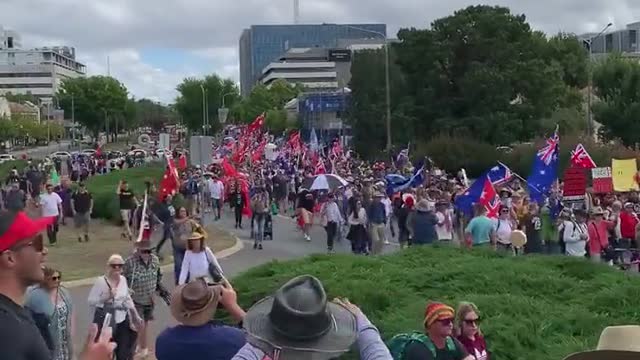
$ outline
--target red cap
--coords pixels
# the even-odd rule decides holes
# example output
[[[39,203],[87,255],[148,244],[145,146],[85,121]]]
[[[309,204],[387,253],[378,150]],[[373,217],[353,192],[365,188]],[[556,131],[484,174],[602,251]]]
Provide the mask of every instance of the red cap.
[[[46,229],[47,225],[52,224],[56,217],[46,217],[34,220],[27,216],[25,212],[16,212],[2,211],[0,214],[0,252],[7,250],[22,240],[28,239]]]

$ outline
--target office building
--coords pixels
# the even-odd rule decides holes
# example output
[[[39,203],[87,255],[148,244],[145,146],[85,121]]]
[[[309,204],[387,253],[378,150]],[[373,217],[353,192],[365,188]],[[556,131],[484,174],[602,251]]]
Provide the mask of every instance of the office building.
[[[386,38],[386,24],[297,24],[295,25],[254,25],[242,32],[239,43],[240,77],[241,92],[243,96],[247,96],[253,87],[259,80],[265,67],[272,62],[282,57],[288,50],[298,48],[337,48],[340,39],[381,39]]]
[[[598,36],[598,33],[589,33],[578,36],[579,39],[585,42],[585,45],[588,50],[589,42],[591,42],[591,53],[596,56],[614,52],[621,53],[626,56],[635,57],[640,56],[640,50],[638,46],[640,33],[640,22],[636,22],[627,25],[624,29],[608,32]]]
[[[75,48],[66,46],[58,47],[49,47],[30,49],[22,49],[19,36],[15,32],[3,31],[0,36],[0,95],[8,93],[17,94],[30,94],[43,98],[52,97],[58,90],[63,80],[67,78],[74,78],[86,75],[86,69],[85,65],[76,60]]]

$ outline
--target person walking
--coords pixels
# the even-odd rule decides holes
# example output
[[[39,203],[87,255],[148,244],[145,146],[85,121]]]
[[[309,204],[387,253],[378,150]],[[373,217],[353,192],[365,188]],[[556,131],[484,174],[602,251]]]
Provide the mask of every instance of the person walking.
[[[58,194],[53,191],[53,185],[48,183],[46,186],[46,193],[41,195],[38,203],[41,211],[40,215],[43,217],[48,217],[53,219],[53,222],[47,226],[47,233],[49,245],[55,245],[57,241],[57,234],[59,230],[59,222],[62,215],[62,200]]]
[[[258,189],[252,200],[252,205],[251,205],[254,218],[254,226],[253,230],[254,238],[254,243],[253,248],[261,250],[263,249],[264,231],[265,220],[269,210],[268,205],[268,195],[264,189]]]
[[[214,219],[218,221],[221,217],[221,212],[222,206],[224,199],[224,184],[219,180],[218,176],[214,175],[210,182],[208,184],[211,205],[213,209],[214,213]]]
[[[328,200],[325,204],[322,211],[322,217],[325,222],[325,228],[327,235],[327,249],[328,253],[334,253],[334,244],[336,237],[338,234],[338,227],[343,223],[343,219],[339,208],[335,200],[335,196],[332,192],[328,196]]]
[[[352,247],[352,252],[355,254],[363,254],[368,255],[367,246],[367,237],[368,235],[366,230],[367,218],[366,210],[363,208],[361,200],[357,199],[348,217],[349,229],[347,239],[351,241]]]
[[[178,284],[183,285],[190,281],[201,278],[208,278],[217,283],[222,282],[224,273],[219,263],[213,252],[205,243],[206,235],[195,231],[187,240],[187,249],[182,264]]]
[[[74,355],[72,345],[75,337],[73,319],[74,319],[73,310],[72,299],[68,290],[61,286],[61,273],[51,268],[43,267],[44,277],[43,281],[29,290],[26,296],[25,307],[31,311],[35,319],[41,319],[40,321],[36,320],[36,323],[44,325],[40,330],[45,341],[50,342],[50,346],[53,350],[53,360],[71,360]]]
[[[372,254],[375,255],[381,254],[383,249],[386,237],[385,232],[387,218],[386,207],[382,201],[385,195],[379,192],[375,192],[373,200],[368,208],[367,217],[369,221],[369,227],[371,243],[370,246]]]
[[[122,237],[130,240],[128,241],[132,241],[133,237],[133,233],[130,226],[132,219],[132,212],[138,207],[138,202],[133,192],[130,190],[127,181],[121,180],[117,187],[116,193],[119,198],[119,206],[121,217],[123,224],[123,228]]]
[[[162,287],[162,273],[158,257],[154,254],[150,241],[143,240],[135,243],[136,248],[135,253],[127,258],[122,268],[122,273],[132,292],[131,296],[136,312],[141,318],[137,324],[137,349],[136,354],[141,357],[145,357],[149,354],[148,347],[148,331],[149,323],[154,320],[154,312],[155,304],[154,297],[156,293],[165,298],[169,296],[169,292]]]
[[[174,231],[174,220],[176,213],[175,209],[172,203],[173,199],[172,195],[166,195],[162,202],[157,203],[156,209],[154,211],[157,217],[163,224],[163,234],[155,249],[156,254],[162,262],[163,258],[161,251],[162,247],[168,238],[173,243],[175,235],[173,229]]]
[[[412,235],[413,240],[412,245],[424,245],[431,244],[438,240],[438,237],[436,227],[438,220],[433,212],[428,200],[424,199],[417,203],[415,212],[409,219],[409,229]]]
[[[78,186],[78,190],[71,196],[71,205],[75,228],[78,230],[78,242],[89,241],[89,226],[94,202],[91,194],[87,190],[85,184],[81,182]]]
[[[132,330],[135,324],[139,324],[142,322],[135,308],[126,278],[122,275],[122,271],[124,264],[123,258],[117,254],[110,256],[107,262],[108,267],[105,275],[97,278],[94,283],[88,295],[88,303],[94,312],[93,322],[100,328],[103,324],[107,312],[112,315],[111,325],[113,329],[113,340],[116,344],[115,356],[116,360],[133,360],[133,349],[136,339],[136,331]]]
[[[235,221],[235,228],[238,229],[238,228],[242,229],[242,211],[245,206],[245,199],[240,188],[240,185],[236,182],[232,189],[232,192],[230,196],[230,206],[234,209]]]

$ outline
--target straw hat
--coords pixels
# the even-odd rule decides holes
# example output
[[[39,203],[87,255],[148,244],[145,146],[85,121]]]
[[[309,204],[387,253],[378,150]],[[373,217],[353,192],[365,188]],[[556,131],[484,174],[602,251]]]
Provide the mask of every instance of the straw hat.
[[[601,333],[596,350],[582,352],[569,355],[565,360],[628,360],[640,358],[640,326],[629,325],[627,326],[613,326],[605,328]]]
[[[512,245],[516,248],[522,248],[527,242],[527,237],[525,233],[521,230],[513,230],[511,233],[510,238]]]
[[[603,211],[602,207],[597,206],[591,209],[591,215],[595,216],[598,215],[604,215],[604,209]]]

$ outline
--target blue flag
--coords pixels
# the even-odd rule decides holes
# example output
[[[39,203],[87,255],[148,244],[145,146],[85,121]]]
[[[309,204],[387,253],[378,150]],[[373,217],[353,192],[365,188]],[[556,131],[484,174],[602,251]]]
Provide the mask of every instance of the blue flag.
[[[461,195],[456,196],[455,201],[455,207],[459,210],[464,214],[469,217],[473,217],[474,212],[473,209],[473,205],[478,202],[483,193],[484,183],[483,179],[486,179],[486,173],[473,182],[473,184]]]
[[[547,140],[545,146],[537,152],[533,165],[532,170],[527,180],[531,200],[540,204],[544,201],[544,197],[548,195],[551,187],[558,177],[557,172],[558,168],[559,148],[559,136],[556,128],[553,136]]]
[[[490,180],[493,185],[500,185],[508,182],[512,179],[514,175],[512,171],[504,164],[498,161],[498,164],[489,170],[486,174]]]
[[[414,169],[414,173],[409,179],[403,177],[403,176],[394,174],[388,175],[384,178],[387,182],[387,193],[392,194],[403,191],[411,187],[417,187],[423,184],[425,179],[424,176],[424,164],[422,163]]]

